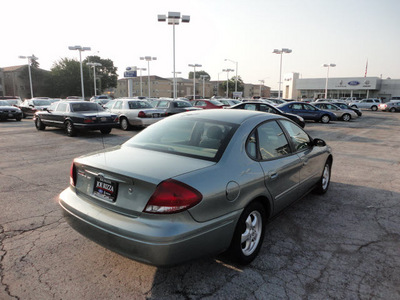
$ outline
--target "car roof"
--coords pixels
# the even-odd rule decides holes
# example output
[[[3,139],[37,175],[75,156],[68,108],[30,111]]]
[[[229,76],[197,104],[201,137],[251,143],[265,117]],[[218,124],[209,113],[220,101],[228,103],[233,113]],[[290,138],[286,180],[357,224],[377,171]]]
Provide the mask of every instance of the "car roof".
[[[193,117],[197,117],[203,119],[216,120],[236,124],[240,124],[250,119],[255,118],[262,118],[263,120],[276,119],[283,118],[278,115],[274,114],[269,114],[264,112],[256,111],[245,110],[225,109],[210,109],[206,110],[198,110],[177,114],[172,117],[179,118],[184,118],[188,116]]]

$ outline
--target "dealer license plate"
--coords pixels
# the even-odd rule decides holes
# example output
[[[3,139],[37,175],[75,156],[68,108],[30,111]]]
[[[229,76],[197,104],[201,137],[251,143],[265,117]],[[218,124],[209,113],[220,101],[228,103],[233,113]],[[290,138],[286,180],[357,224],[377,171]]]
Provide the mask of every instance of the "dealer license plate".
[[[107,118],[106,117],[102,117],[100,118],[101,122],[106,122],[107,120]]]
[[[118,184],[117,182],[106,179],[105,178],[95,177],[94,185],[93,194],[98,197],[105,200],[115,202],[117,197],[118,188]]]
[[[160,116],[160,114],[158,113],[153,113],[153,118],[159,118]]]

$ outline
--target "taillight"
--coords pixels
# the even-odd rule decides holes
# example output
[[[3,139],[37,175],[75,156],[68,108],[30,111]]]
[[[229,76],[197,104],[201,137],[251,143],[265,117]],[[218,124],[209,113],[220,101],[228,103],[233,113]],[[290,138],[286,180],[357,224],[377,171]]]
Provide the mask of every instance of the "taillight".
[[[141,110],[138,114],[138,117],[141,118],[146,118],[146,114],[142,111]]]
[[[70,169],[70,185],[75,187],[76,185],[76,177],[77,179],[76,167],[74,163],[72,163]]]
[[[144,212],[158,214],[168,214],[180,212],[188,209],[194,206],[199,203],[202,199],[202,195],[199,191],[181,182],[171,179],[169,179],[160,183],[153,194],[145,207]]]

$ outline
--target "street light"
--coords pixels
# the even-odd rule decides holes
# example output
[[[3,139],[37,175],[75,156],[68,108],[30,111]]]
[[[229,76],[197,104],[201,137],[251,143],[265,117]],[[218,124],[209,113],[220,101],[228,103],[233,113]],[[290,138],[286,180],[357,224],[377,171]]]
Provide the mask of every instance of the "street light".
[[[234,71],[233,69],[224,69],[221,71],[226,72],[227,72],[227,81],[226,94],[227,99],[229,96],[229,72]]]
[[[203,100],[205,97],[205,78],[207,78],[210,76],[206,75],[200,75],[201,80],[202,78],[203,84]]]
[[[173,87],[173,91],[174,99],[176,99],[176,82],[175,61],[175,25],[179,25],[179,22],[181,19],[182,23],[189,23],[190,21],[190,16],[186,15],[182,15],[182,18],[180,12],[168,12],[168,23],[169,25],[173,25],[173,70],[174,76]],[[166,15],[158,15],[158,21],[161,22],[165,22],[167,18]]]
[[[259,80],[260,84],[260,99],[262,96],[262,85],[264,85],[265,81],[263,80]]]
[[[273,53],[276,54],[280,54],[280,71],[279,84],[279,88],[278,97],[280,100],[281,96],[281,87],[282,79],[281,81],[282,75],[282,55],[283,53],[287,53],[288,54],[292,52],[292,50],[287,48],[286,48],[279,49],[274,49]]]
[[[83,47],[78,45],[76,46],[68,46],[69,50],[77,50],[79,51],[80,63],[81,82],[82,97],[83,101],[85,99],[84,90],[83,72],[82,63],[82,59],[81,55],[82,51],[89,51],[92,49],[89,47]]]
[[[140,57],[140,60],[146,60],[148,63],[148,95],[149,99],[151,97],[150,82],[150,61],[157,60],[157,58],[156,57],[146,56],[144,57]]]
[[[236,69],[235,84],[235,92],[237,92],[238,75],[238,63],[239,62],[235,61],[229,59],[225,59],[225,61],[229,61],[236,64]]]
[[[328,64],[323,64],[322,67],[327,67],[327,73],[325,87],[325,99],[327,99],[327,93],[328,85],[329,71],[330,67],[336,67],[336,64],[332,63]]]
[[[146,71],[148,69],[144,68],[138,68],[136,69],[140,71],[140,89],[141,97],[143,96],[142,81],[142,71]]]
[[[193,80],[193,100],[197,99],[196,98],[196,92],[195,88],[196,82],[195,84],[196,76],[196,67],[202,67],[202,65],[200,64],[190,64],[187,66],[195,68],[194,69]]]
[[[96,79],[96,66],[102,66],[102,64],[94,62],[92,63],[93,62],[89,62],[86,64],[93,67],[94,75],[94,96],[97,96]]]
[[[32,60],[37,60],[38,58],[33,55],[31,56],[19,56],[20,59],[28,59],[28,68],[29,78],[30,84],[31,98],[34,98],[33,91],[32,81],[31,70],[31,64]]]

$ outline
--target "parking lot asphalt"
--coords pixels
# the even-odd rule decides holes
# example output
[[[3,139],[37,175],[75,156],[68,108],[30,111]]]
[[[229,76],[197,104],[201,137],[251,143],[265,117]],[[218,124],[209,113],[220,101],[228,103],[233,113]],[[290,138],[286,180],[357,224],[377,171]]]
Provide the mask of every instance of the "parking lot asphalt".
[[[352,122],[306,123],[306,130],[314,137],[321,137],[333,148],[334,160],[331,185],[328,193],[322,196],[311,194],[296,202],[268,224],[263,246],[258,257],[247,267],[233,265],[222,256],[201,259],[171,268],[158,268],[142,264],[116,254],[84,238],[67,225],[57,202],[57,195],[69,185],[69,169],[73,157],[120,144],[138,132],[114,129],[110,135],[104,136],[97,132],[84,133],[74,138],[67,137],[60,129],[36,130],[31,119],[25,119],[21,122],[10,121],[0,122],[0,272],[1,278],[0,299],[254,299],[400,299],[400,114],[364,111],[362,117]]]

